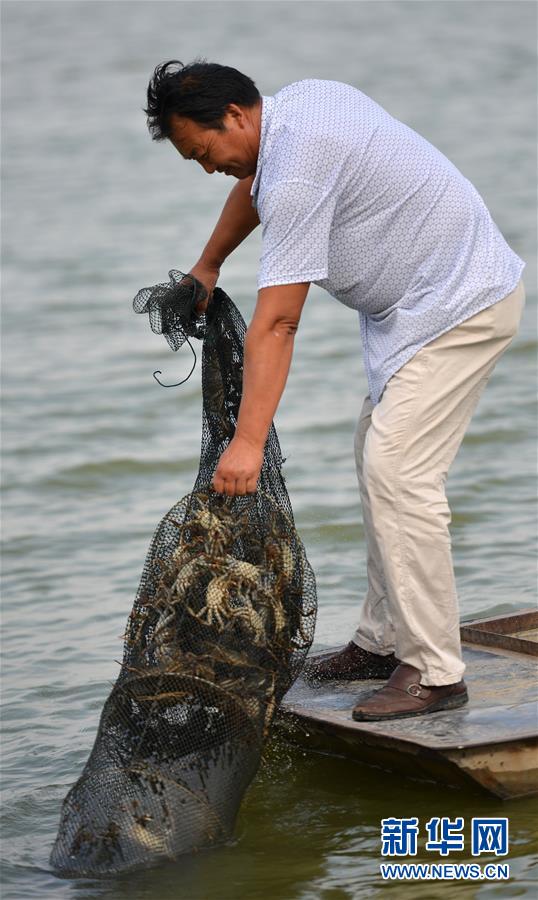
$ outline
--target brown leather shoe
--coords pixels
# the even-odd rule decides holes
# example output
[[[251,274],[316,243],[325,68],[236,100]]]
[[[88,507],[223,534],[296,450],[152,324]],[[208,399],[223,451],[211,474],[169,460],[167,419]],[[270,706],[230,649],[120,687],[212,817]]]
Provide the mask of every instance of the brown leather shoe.
[[[338,680],[387,679],[399,664],[394,654],[383,656],[372,653],[361,648],[351,640],[343,649],[335,653],[316,655],[307,660],[303,672],[303,677],[309,681]]]
[[[427,687],[420,684],[420,670],[406,664],[400,664],[394,671],[386,685],[367,699],[358,703],[352,711],[352,718],[357,721],[372,721],[417,716],[436,711],[457,708],[468,702],[467,688],[463,680],[449,685]]]

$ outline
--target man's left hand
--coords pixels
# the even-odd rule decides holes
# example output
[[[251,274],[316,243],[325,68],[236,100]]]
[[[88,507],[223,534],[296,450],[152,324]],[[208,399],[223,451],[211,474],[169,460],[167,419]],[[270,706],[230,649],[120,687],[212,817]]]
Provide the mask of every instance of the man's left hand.
[[[263,462],[263,449],[253,445],[242,437],[236,435],[220,458],[218,465],[212,480],[213,487],[216,492],[230,496],[234,496],[254,493],[257,487],[257,483]]]

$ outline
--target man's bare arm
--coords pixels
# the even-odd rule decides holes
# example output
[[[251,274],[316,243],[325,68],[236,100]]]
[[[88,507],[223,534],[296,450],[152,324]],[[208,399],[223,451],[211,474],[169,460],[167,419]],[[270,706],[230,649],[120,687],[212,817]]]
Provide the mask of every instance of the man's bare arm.
[[[253,175],[237,182],[230,193],[214,230],[200,257],[200,262],[205,263],[208,267],[218,269],[233,251],[254,229],[260,223],[256,210],[252,207],[250,192],[253,181]]]
[[[256,211],[252,205],[250,191],[253,180],[253,176],[239,180],[230,193],[227,199],[217,223],[198,261],[189,272],[202,282],[210,295],[218,279],[220,268],[224,261],[255,228],[260,222]]]
[[[222,456],[212,480],[216,491],[232,495],[254,492],[263,460],[263,451],[271,423],[285,386],[291,362],[295,335],[310,283],[300,283],[264,288],[259,291],[257,305],[246,335],[244,357],[243,390],[235,436]]]

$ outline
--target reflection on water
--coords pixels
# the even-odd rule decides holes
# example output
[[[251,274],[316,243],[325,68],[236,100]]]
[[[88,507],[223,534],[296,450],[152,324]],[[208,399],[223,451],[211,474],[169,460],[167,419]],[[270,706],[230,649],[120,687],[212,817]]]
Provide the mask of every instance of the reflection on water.
[[[369,898],[382,889],[429,900],[439,892],[434,885],[380,885],[379,822],[383,816],[433,816],[510,815],[512,884],[441,884],[444,898],[532,896],[533,826],[531,801],[503,804],[485,795],[415,782],[339,759],[304,755],[274,742],[242,808],[233,844],[164,869],[108,883],[60,882],[46,871],[62,798],[86,761],[104,699],[117,674],[122,635],[153,528],[173,502],[191,489],[196,474],[201,420],[200,372],[175,392],[159,389],[150,374],[160,367],[165,381],[179,381],[192,366],[189,350],[174,355],[131,311],[131,299],[142,285],[165,279],[168,269],[192,266],[211,229],[231,183],[182,162],[167,144],[150,144],[141,110],[148,78],[157,61],[200,54],[247,71],[266,95],[291,81],[312,76],[347,81],[361,88],[443,150],[479,188],[506,238],[526,261],[527,302],[522,332],[492,378],[447,486],[454,512],[452,534],[463,617],[535,604],[534,568],[535,500],[529,485],[535,466],[535,230],[533,205],[535,118],[534,5],[504,1],[453,5],[449,2],[161,3],[43,2],[3,3],[4,115],[3,374],[4,528],[4,897],[155,898]],[[341,642],[354,628],[365,587],[365,552],[352,457],[353,428],[366,388],[355,315],[314,289],[305,308],[288,387],[277,420],[296,519],[318,579],[320,606],[316,638],[319,645]],[[252,236],[223,267],[222,284],[248,318],[254,304],[259,235]]]

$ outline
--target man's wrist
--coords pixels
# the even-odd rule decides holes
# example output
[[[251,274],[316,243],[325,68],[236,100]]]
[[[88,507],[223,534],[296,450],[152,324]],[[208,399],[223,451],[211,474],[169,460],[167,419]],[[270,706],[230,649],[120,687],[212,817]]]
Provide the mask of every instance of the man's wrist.
[[[263,435],[264,434],[260,431],[256,434],[249,430],[245,430],[238,424],[234,436],[236,440],[241,441],[248,445],[252,449],[263,453],[267,436],[267,434]]]
[[[197,264],[207,269],[218,273],[224,261],[224,259],[217,257],[209,251],[204,250]]]

